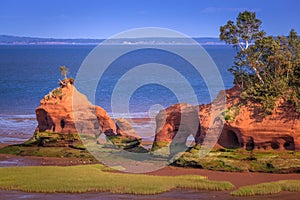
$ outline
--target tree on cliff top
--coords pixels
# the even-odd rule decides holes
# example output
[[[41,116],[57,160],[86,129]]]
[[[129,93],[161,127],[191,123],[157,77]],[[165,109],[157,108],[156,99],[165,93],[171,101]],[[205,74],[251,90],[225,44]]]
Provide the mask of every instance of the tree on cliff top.
[[[232,21],[228,21],[226,25],[220,27],[220,39],[224,41],[228,44],[233,44],[237,51],[234,61],[234,65],[229,70],[235,76],[235,84],[242,89],[241,97],[248,100],[259,102],[266,113],[271,113],[274,107],[274,103],[279,97],[283,97],[285,100],[294,104],[296,111],[300,113],[300,88],[300,40],[298,34],[293,30],[291,30],[288,37],[284,36],[266,36],[266,33],[260,28],[262,22],[256,18],[256,14],[253,12],[246,11],[239,13],[235,23]]]
[[[62,77],[63,75],[64,80],[65,79],[67,78],[67,74],[69,74],[69,68],[68,68],[65,66],[60,66],[60,69],[59,67]]]
[[[236,84],[243,86],[244,82],[244,76],[246,76],[245,72],[249,73],[253,72],[261,82],[263,84],[265,83],[260,75],[260,71],[253,62],[253,64],[249,63],[249,59],[251,56],[251,52],[248,47],[257,40],[262,39],[265,35],[265,31],[261,30],[261,26],[262,22],[256,18],[256,14],[253,12],[244,11],[244,12],[239,13],[235,24],[233,21],[229,20],[226,25],[220,27],[220,39],[224,41],[228,44],[233,44],[237,50],[237,54],[235,58],[234,66],[229,69],[235,76],[235,80]],[[258,59],[260,55],[258,55]]]

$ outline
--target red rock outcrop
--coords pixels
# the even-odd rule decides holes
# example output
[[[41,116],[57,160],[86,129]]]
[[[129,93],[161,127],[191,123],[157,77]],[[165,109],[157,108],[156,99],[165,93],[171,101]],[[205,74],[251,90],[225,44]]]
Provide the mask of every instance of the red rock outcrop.
[[[275,107],[273,111],[270,115],[262,116],[259,108],[255,103],[249,102],[239,105],[241,101],[238,89],[234,88],[226,91],[227,103],[227,108],[229,112],[230,119],[226,120],[223,130],[218,143],[224,147],[240,147],[249,150],[256,148],[259,149],[296,150],[300,150],[300,115],[295,112],[295,107],[282,99],[280,99],[275,103]],[[237,111],[230,112],[235,109]]]
[[[122,118],[119,118],[115,119],[115,121],[117,129],[117,131],[116,129],[118,135],[125,135],[129,137],[138,138],[136,139],[141,139],[141,138],[136,132],[131,125],[126,119]]]
[[[36,130],[36,136],[41,132],[45,132],[49,134],[53,133],[58,133],[64,135],[75,135],[79,133],[82,135],[87,135],[95,138],[96,137],[103,133],[107,136],[112,137],[118,137],[136,140],[140,141],[140,136],[129,134],[125,131],[117,131],[115,123],[110,117],[104,109],[99,106],[92,105],[88,100],[85,95],[81,94],[67,78],[60,85],[60,87],[52,91],[40,101],[40,106],[36,110],[36,117],[38,122],[38,126]],[[135,143],[139,145],[139,141]]]
[[[192,106],[188,104],[175,104],[165,110],[161,110],[156,117],[156,132],[154,141],[153,145],[153,149],[160,147],[166,146],[172,143],[175,144],[185,144],[186,139],[191,135],[196,139],[200,139],[200,127],[197,108]]]
[[[208,138],[219,137],[216,140],[215,148],[243,148],[248,150],[255,149],[300,150],[300,116],[295,111],[294,107],[281,99],[276,102],[275,108],[271,114],[266,116],[262,116],[258,106],[252,102],[242,102],[239,88],[233,87],[231,89],[221,92],[213,103],[198,106],[199,116],[199,130],[195,136],[195,141],[200,144]],[[170,107],[165,110],[160,112],[157,117],[157,129],[154,144],[164,144],[163,146],[170,144],[177,133],[178,128],[180,124],[180,109],[181,105],[177,104]],[[217,125],[223,125],[223,130],[214,132],[210,130],[214,129],[210,126],[211,120]],[[226,96],[226,107],[222,109],[222,101],[223,103]],[[194,121],[195,117],[188,116],[187,121],[192,118]],[[214,112],[216,113],[212,113],[212,105],[215,105]],[[166,112],[165,118],[162,118],[162,113]],[[188,128],[184,128],[188,132],[189,132]],[[187,134],[182,137],[186,138]]]
[[[76,121],[81,119],[75,115],[83,114],[91,119],[97,119],[97,121],[102,130],[106,134],[116,134],[116,127],[114,122],[102,107],[92,105],[85,96],[78,92],[74,85],[68,82],[64,85],[52,91],[47,95],[40,101],[40,106],[36,110],[36,116],[38,124],[37,130],[41,132],[56,132],[66,134],[77,133],[78,131],[76,128]]]

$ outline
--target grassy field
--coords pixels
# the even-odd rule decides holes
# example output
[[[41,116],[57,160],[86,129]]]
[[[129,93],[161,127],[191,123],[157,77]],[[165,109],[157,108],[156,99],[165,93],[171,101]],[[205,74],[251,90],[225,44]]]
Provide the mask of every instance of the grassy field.
[[[85,192],[107,192],[133,194],[156,194],[168,191],[177,188],[203,190],[212,190],[217,191],[233,189],[234,187],[230,182],[211,181],[202,176],[190,175],[172,177],[170,176],[155,176],[136,174],[128,174],[114,173],[105,171],[106,168],[102,165],[96,164],[98,165],[84,165],[64,167],[52,166],[17,167],[5,168],[0,168],[0,189],[9,190],[19,190],[29,192],[47,192],[45,193],[58,192],[76,193]]]
[[[231,191],[231,195],[236,196],[245,196],[264,195],[268,195],[278,193],[282,191],[296,192],[300,192],[300,180],[283,180],[281,181],[271,182],[258,184],[256,185],[245,186],[240,188],[239,189],[232,192]]]

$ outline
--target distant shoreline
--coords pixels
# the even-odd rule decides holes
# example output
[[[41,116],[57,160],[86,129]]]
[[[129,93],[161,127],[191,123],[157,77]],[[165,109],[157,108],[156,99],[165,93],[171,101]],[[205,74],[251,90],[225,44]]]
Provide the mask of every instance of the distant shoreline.
[[[48,46],[54,45],[58,45],[56,46],[63,45],[88,45],[95,46],[100,44],[101,42],[97,43],[0,43],[0,45],[7,46],[22,46],[29,45],[27,46],[33,45],[31,46],[38,45],[50,45]],[[173,44],[169,43],[165,43],[147,44],[149,43],[141,44],[129,44],[113,43],[109,44],[112,45],[154,45],[152,46],[157,45],[192,45],[194,44],[182,43]],[[231,46],[229,45],[228,45],[220,43],[199,43],[199,45],[206,46]]]
[[[108,44],[136,45],[160,45],[164,44],[171,45],[180,45],[195,44],[190,40],[192,39],[201,45],[226,45],[224,42],[220,41],[220,39],[216,37],[206,37],[184,38],[171,38],[163,37],[143,38],[139,37],[135,38],[119,38],[97,39],[92,39],[84,38],[72,39],[48,38],[30,37],[26,37],[6,35],[0,35],[0,45],[96,45],[104,41],[108,42]]]
[[[27,46],[25,45],[32,46],[47,45],[51,46],[52,45],[58,45],[56,46],[63,45],[90,45],[95,46],[99,44],[100,43],[0,43],[0,45],[5,46]]]

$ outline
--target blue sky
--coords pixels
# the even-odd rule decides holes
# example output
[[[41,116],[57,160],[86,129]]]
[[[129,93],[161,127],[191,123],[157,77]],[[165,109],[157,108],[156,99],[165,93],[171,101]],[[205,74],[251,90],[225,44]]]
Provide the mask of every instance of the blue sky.
[[[0,0],[0,35],[5,34],[9,35],[64,38],[106,38],[118,33],[129,29],[145,27],[160,27],[173,29],[192,37],[218,37],[219,31],[219,26],[225,24],[228,19],[235,19],[238,13],[246,9],[257,13],[257,17],[263,21],[263,28],[268,34],[277,35],[287,34],[292,27],[299,33],[300,31],[300,0]]]

